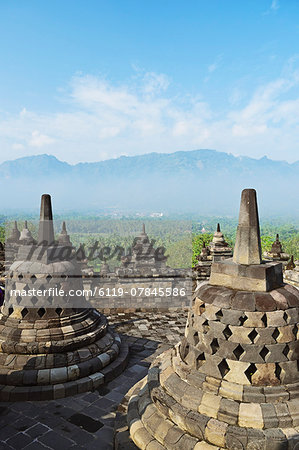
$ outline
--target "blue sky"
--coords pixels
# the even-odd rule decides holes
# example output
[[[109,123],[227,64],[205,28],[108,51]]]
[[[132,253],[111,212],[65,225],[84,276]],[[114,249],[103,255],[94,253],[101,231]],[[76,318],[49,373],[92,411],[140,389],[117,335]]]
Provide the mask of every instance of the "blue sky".
[[[173,0],[127,0],[111,1],[75,0],[16,1],[0,0],[0,161],[35,154],[50,153],[67,162],[94,161],[126,155],[206,148],[259,158],[265,155],[274,159],[282,159],[292,162],[299,159],[299,2],[295,0],[218,1],[214,0],[181,1]]]

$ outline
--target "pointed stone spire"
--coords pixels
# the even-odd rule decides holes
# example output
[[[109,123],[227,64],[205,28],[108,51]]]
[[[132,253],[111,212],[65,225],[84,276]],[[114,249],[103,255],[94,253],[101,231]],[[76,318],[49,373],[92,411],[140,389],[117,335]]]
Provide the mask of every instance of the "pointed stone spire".
[[[211,268],[210,285],[224,286],[228,288],[247,291],[258,291],[267,292],[277,288],[283,286],[283,281],[282,264],[278,263],[262,261],[261,254],[261,246],[259,222],[256,193],[255,189],[246,189],[242,191],[239,219],[234,254],[233,259],[228,259],[221,261],[214,261]]]
[[[38,238],[38,243],[46,242],[48,246],[54,242],[54,237],[53,218],[52,213],[51,196],[48,194],[43,194],[41,198],[40,218]]]
[[[71,241],[66,229],[66,224],[64,220],[62,224],[62,229],[60,234],[59,235],[58,240],[59,244],[64,245],[72,245]]]
[[[149,239],[147,234],[145,230],[145,225],[143,222],[142,226],[142,230],[140,234],[136,239],[137,241],[135,242],[142,242],[144,243],[149,242]]]
[[[291,259],[290,260],[287,264],[286,266],[286,270],[293,270],[295,268],[294,257],[295,256],[291,255]]]
[[[12,229],[10,236],[7,241],[8,242],[18,242],[20,238],[20,232],[17,225],[17,221],[14,221],[14,227]]]
[[[270,253],[279,255],[283,252],[281,242],[279,240],[279,234],[276,234],[276,239],[273,243],[271,248],[271,252]]]
[[[210,254],[209,248],[206,246],[205,241],[203,241],[202,248],[201,252],[198,258],[199,261],[205,261],[209,258],[208,257]]]
[[[29,244],[34,242],[34,240],[31,233],[28,229],[28,225],[27,220],[25,220],[24,227],[20,234],[20,241],[26,244]]]
[[[228,247],[228,245],[225,240],[220,228],[220,224],[218,222],[217,227],[217,229],[213,236],[212,242],[210,244],[211,249],[213,249],[216,247]]]
[[[233,261],[238,264],[246,265],[257,264],[261,264],[262,260],[261,253],[261,247],[260,232],[258,211],[256,193],[255,189],[244,189],[242,192],[239,217],[239,224],[237,230],[236,241],[234,251]]]

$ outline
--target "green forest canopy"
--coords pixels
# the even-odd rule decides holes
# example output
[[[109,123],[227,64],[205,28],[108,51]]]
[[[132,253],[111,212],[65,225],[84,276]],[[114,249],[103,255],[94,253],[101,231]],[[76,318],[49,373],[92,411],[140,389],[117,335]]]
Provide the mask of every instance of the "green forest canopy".
[[[190,220],[182,218],[175,219],[163,218],[146,218],[130,219],[126,218],[80,217],[70,216],[67,221],[67,228],[74,245],[77,249],[82,242],[86,248],[90,247],[95,241],[99,241],[101,246],[114,248],[118,246],[128,249],[132,244],[135,236],[139,235],[144,221],[149,238],[154,240],[154,247],[165,246],[168,263],[171,267],[190,267],[191,261],[193,267],[197,262],[197,257],[200,253],[204,241],[207,246],[211,241],[219,221],[221,225],[221,229],[228,244],[233,247],[235,240],[237,220],[230,218],[212,218],[206,217]],[[261,222],[261,233],[262,251],[269,251],[278,232],[284,252],[294,256],[294,260],[299,259],[299,225],[272,219],[274,220]],[[37,236],[38,222],[31,221],[28,225],[33,235]],[[57,234],[61,228],[62,219],[55,220],[55,230]],[[5,227],[0,225],[0,241],[5,241]],[[121,264],[114,258],[110,263],[111,267]],[[100,267],[102,261],[96,260],[93,265]],[[23,228],[23,221],[18,220],[19,229]]]

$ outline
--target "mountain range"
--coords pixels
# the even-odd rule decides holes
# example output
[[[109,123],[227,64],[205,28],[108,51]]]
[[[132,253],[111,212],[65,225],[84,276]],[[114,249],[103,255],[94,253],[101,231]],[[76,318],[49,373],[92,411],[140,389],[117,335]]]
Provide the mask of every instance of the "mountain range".
[[[0,164],[0,185],[2,193],[2,209],[34,208],[39,202],[38,196],[42,193],[47,192],[53,194],[53,201],[60,210],[85,211],[117,210],[122,211],[156,211],[207,214],[233,214],[237,211],[241,188],[252,187],[257,189],[261,206],[265,214],[275,215],[292,214],[299,215],[298,201],[299,185],[299,161],[291,164],[284,161],[275,161],[265,157],[258,159],[205,149],[206,150],[181,151],[173,153],[153,153],[136,156],[124,156],[99,162],[71,164],[60,161],[54,156],[45,154],[20,158]]]

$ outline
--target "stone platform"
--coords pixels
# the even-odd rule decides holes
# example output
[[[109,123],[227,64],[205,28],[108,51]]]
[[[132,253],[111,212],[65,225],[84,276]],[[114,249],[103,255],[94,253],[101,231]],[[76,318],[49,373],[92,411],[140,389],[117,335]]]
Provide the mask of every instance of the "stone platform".
[[[123,313],[107,316],[113,332],[117,332],[120,336],[123,343],[129,346],[129,359],[127,368],[118,377],[104,385],[98,386],[94,392],[88,392],[66,398],[46,401],[6,402],[0,402],[0,449],[41,449],[65,450],[69,448],[107,450],[113,449],[114,424],[117,408],[124,412],[125,406],[119,404],[123,403],[124,396],[131,387],[146,375],[148,368],[157,355],[171,347],[181,339],[184,331],[187,313],[152,313],[148,312],[145,317],[144,313],[125,314]],[[133,446],[128,437],[128,449]]]

